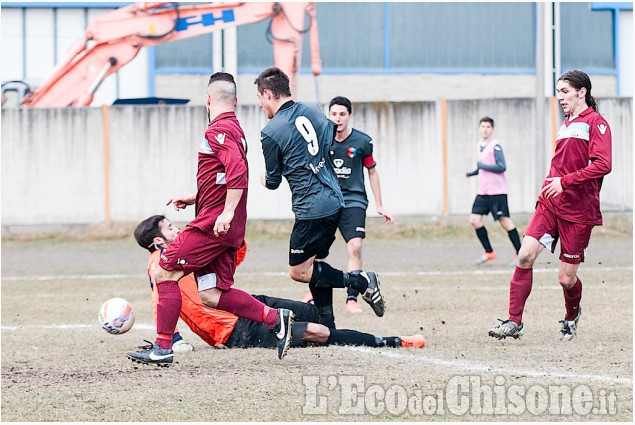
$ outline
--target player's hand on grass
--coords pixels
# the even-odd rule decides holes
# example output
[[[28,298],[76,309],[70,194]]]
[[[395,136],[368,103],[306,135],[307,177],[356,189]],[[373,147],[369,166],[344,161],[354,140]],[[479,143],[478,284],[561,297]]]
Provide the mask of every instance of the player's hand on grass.
[[[196,193],[180,197],[171,198],[167,201],[166,205],[174,204],[173,205],[176,211],[178,211],[181,209],[185,209],[189,205],[193,205],[196,201]]]
[[[561,183],[561,177],[545,178],[549,182],[546,186],[545,185],[541,191],[545,196],[546,198],[555,197],[562,193],[563,189]]]

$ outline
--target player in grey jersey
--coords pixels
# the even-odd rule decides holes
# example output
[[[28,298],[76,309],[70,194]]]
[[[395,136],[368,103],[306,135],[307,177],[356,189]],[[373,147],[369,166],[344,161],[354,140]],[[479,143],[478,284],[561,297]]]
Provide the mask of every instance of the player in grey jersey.
[[[366,302],[370,304],[377,316],[384,316],[384,301],[380,292],[379,281],[375,272],[348,273],[335,269],[324,261],[335,238],[335,234],[344,202],[330,154],[335,132],[335,124],[325,117],[316,104],[293,102],[291,95],[288,76],[278,68],[271,67],[264,70],[255,81],[260,104],[270,121],[261,131],[261,140],[266,169],[261,176],[261,183],[269,189],[277,189],[284,175],[288,182],[292,195],[292,209],[296,218],[290,238],[289,267],[290,277],[296,281],[308,283],[320,316],[320,323],[335,328],[332,301],[333,287],[347,288],[351,287],[359,291]]]

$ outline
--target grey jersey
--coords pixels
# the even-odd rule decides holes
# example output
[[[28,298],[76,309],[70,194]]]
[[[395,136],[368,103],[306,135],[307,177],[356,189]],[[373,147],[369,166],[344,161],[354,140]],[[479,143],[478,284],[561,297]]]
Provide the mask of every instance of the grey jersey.
[[[332,149],[333,153],[333,161],[335,165],[335,171],[338,178],[344,199],[346,208],[354,207],[358,207],[366,209],[368,205],[368,200],[365,188],[364,175],[364,167],[373,168],[376,164],[372,156],[373,150],[372,140],[370,136],[360,131],[353,129],[351,134],[344,140],[340,142],[334,141]]]
[[[270,189],[276,189],[282,181],[282,175],[287,179],[292,193],[292,209],[297,219],[317,219],[335,214],[344,204],[342,194],[335,174],[330,152],[335,132],[335,124],[327,118],[315,104],[289,101],[282,106],[261,132],[261,139],[266,168],[266,186]]]

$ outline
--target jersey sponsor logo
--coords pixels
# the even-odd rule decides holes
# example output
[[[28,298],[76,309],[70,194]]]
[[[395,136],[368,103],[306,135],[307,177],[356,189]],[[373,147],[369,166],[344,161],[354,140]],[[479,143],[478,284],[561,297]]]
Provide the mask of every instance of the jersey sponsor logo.
[[[216,184],[226,184],[226,173],[217,173],[216,178]]]
[[[304,250],[302,249],[292,249],[294,248],[290,249],[290,253],[293,254],[303,254],[304,252]]]
[[[603,124],[597,126],[601,134],[604,135],[607,129],[607,126]]]
[[[357,149],[353,147],[350,147],[348,150],[348,154],[349,158],[355,158],[357,154]]]
[[[309,164],[309,168],[311,169],[313,173],[317,175],[325,165],[325,161],[323,157],[318,164],[317,167],[312,164]]]
[[[217,135],[215,137],[219,144],[224,144],[225,140],[225,133],[221,133]]]
[[[204,27],[213,26],[218,21],[225,23],[235,22],[234,9],[228,9],[221,12],[220,16],[215,16],[214,13],[210,13],[181,17],[175,20],[175,31],[186,31],[190,26],[197,25],[201,25]]]
[[[563,124],[560,128],[557,135],[557,140],[568,138],[575,138],[587,141],[589,141],[589,124],[582,122],[577,122],[569,125],[568,127]]]
[[[352,173],[352,169],[348,167],[343,167],[339,168],[335,168],[334,170],[338,178],[348,179]]]

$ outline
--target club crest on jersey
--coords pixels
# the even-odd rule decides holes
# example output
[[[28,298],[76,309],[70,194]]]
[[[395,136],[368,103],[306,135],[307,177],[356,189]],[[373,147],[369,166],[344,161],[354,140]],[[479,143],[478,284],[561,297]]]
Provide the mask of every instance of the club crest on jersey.
[[[606,125],[602,124],[601,124],[597,126],[601,134],[604,135],[606,131],[607,127]]]
[[[349,158],[355,158],[357,153],[357,149],[353,147],[350,147],[348,150],[348,154]]]
[[[216,137],[215,137],[219,144],[224,144],[225,138],[225,134],[223,133],[219,133],[221,134],[216,135]]]

